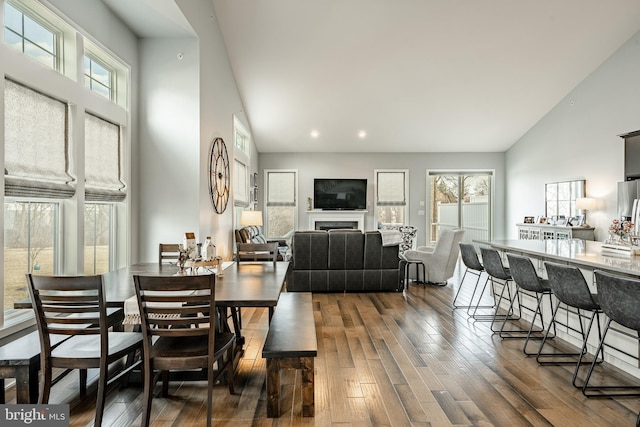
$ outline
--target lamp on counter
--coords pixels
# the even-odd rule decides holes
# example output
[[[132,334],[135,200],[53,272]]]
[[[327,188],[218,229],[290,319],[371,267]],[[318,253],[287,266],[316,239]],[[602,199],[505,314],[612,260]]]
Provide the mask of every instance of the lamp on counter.
[[[596,209],[597,203],[596,199],[585,197],[581,198],[576,198],[576,209],[585,211],[585,220],[581,227],[590,227],[586,221],[586,211],[592,211]]]
[[[262,211],[252,210],[245,210],[241,212],[240,225],[245,226],[263,226]]]

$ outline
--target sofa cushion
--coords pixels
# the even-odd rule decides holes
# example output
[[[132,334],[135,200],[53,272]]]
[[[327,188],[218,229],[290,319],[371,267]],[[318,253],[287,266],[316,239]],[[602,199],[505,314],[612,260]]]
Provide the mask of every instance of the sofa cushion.
[[[397,269],[399,261],[399,246],[391,246],[383,247],[380,233],[376,231],[369,231],[364,234],[364,269]]]
[[[292,243],[294,264],[293,266],[294,270],[324,270],[328,269],[328,233],[324,231],[299,231],[294,234]]]
[[[358,230],[332,230],[328,232],[329,244],[328,267],[331,270],[358,270],[363,268],[364,235]]]

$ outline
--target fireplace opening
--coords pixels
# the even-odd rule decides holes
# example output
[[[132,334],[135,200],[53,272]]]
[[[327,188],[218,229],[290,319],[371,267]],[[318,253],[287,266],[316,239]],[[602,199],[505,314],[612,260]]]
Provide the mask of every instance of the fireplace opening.
[[[315,221],[315,229],[318,230],[344,229],[358,229],[358,221]]]

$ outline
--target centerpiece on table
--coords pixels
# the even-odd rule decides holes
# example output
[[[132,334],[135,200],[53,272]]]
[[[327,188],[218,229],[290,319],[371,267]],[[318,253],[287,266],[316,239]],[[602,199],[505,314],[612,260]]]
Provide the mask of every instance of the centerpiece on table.
[[[632,238],[632,232],[634,229],[634,225],[631,221],[614,219],[609,227],[609,238],[603,243],[602,247],[603,253],[609,253],[627,255],[640,255],[640,246],[633,245]]]
[[[608,243],[622,245],[631,245],[631,232],[633,231],[634,225],[631,221],[614,219],[609,227],[609,235],[610,235]]]

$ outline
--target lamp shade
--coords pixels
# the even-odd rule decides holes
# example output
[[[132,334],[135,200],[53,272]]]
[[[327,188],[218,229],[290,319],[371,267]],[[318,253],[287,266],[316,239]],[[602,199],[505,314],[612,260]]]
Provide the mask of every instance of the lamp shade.
[[[245,210],[241,212],[240,225],[245,226],[263,226],[262,211],[258,211],[254,210],[253,211]]]
[[[588,198],[584,197],[586,198],[577,198],[576,201],[576,209],[583,210],[595,210],[596,208],[596,200],[592,198]]]

